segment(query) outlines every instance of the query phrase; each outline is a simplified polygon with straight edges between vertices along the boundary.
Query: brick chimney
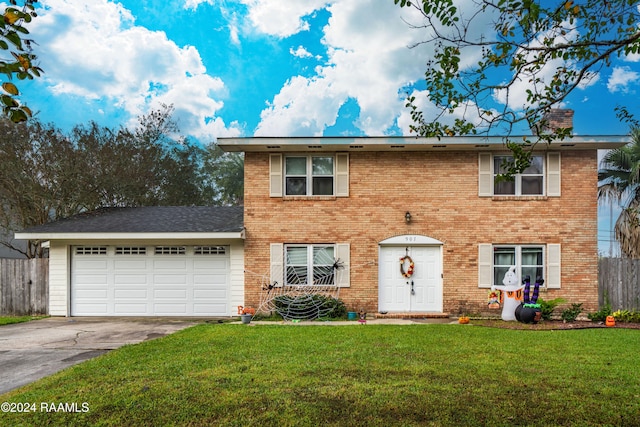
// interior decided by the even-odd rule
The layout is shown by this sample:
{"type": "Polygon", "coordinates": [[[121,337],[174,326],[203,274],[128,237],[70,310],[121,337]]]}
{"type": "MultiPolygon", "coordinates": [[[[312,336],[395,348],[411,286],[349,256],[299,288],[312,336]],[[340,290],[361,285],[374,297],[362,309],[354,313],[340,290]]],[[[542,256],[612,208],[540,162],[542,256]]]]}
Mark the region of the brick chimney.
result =
{"type": "Polygon", "coordinates": [[[557,129],[562,128],[573,128],[573,122],[574,110],[568,109],[551,109],[545,116],[543,122],[536,125],[532,130],[535,135],[538,135],[538,132],[543,134],[547,133],[551,133],[557,129]]]}

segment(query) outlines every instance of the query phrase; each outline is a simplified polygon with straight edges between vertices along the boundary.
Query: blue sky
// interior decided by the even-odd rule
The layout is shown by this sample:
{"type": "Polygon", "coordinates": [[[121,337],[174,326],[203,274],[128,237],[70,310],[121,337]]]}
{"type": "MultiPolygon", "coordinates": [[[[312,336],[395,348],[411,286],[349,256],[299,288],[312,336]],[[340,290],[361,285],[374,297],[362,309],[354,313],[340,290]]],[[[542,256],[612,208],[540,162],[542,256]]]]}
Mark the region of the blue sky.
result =
{"type": "MultiPolygon", "coordinates": [[[[92,120],[107,126],[133,125],[136,117],[163,103],[173,104],[181,131],[206,143],[225,136],[278,136],[409,135],[410,116],[404,105],[407,90],[419,96],[427,116],[430,110],[421,88],[429,48],[423,45],[410,50],[408,46],[425,38],[422,32],[408,27],[407,22],[419,22],[419,16],[410,8],[401,9],[390,0],[126,0],[118,2],[103,0],[41,0],[39,14],[30,27],[45,76],[32,82],[20,83],[23,99],[42,121],[52,122],[64,130],[92,120]]],[[[603,69],[589,85],[570,96],[563,107],[575,109],[574,131],[578,134],[626,134],[629,128],[615,118],[614,106],[621,104],[640,115],[640,55],[614,60],[610,68],[603,69]]]]}

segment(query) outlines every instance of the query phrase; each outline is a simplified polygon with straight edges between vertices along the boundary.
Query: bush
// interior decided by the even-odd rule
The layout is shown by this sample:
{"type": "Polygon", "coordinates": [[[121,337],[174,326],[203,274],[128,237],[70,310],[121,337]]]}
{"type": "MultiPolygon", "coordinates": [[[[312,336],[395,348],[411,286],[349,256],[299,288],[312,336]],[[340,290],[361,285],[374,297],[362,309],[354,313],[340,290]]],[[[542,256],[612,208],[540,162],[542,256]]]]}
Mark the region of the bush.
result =
{"type": "Polygon", "coordinates": [[[633,323],[640,323],[640,311],[619,310],[612,313],[612,314],[616,321],[620,322],[633,323]]]}
{"type": "Polygon", "coordinates": [[[297,296],[282,295],[275,298],[274,301],[276,309],[281,316],[286,319],[298,319],[302,320],[347,318],[347,310],[343,301],[339,299],[318,294],[297,296]]]}
{"type": "Polygon", "coordinates": [[[570,307],[563,310],[561,316],[562,320],[566,322],[571,322],[575,321],[578,316],[582,311],[582,303],[573,303],[570,307]]]}
{"type": "Polygon", "coordinates": [[[587,316],[591,321],[598,322],[604,322],[606,319],[606,317],[612,314],[612,310],[610,304],[604,304],[606,305],[599,310],[593,313],[589,313],[587,316]]]}
{"type": "Polygon", "coordinates": [[[550,320],[553,312],[556,307],[563,303],[567,301],[562,298],[557,298],[549,301],[545,301],[539,297],[538,302],[540,306],[542,320],[550,320]]]}

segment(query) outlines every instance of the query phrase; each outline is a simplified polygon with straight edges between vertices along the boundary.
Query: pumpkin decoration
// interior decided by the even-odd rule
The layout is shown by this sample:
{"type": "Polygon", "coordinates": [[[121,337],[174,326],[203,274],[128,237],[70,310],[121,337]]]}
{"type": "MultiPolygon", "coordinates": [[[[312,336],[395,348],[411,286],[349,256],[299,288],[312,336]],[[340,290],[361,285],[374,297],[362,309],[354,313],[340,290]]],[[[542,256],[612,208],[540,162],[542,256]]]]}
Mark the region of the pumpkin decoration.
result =
{"type": "Polygon", "coordinates": [[[610,315],[606,317],[605,324],[607,327],[611,327],[615,326],[615,317],[610,315]]]}
{"type": "Polygon", "coordinates": [[[470,320],[468,316],[460,316],[458,319],[458,323],[461,324],[468,324],[470,320]]]}

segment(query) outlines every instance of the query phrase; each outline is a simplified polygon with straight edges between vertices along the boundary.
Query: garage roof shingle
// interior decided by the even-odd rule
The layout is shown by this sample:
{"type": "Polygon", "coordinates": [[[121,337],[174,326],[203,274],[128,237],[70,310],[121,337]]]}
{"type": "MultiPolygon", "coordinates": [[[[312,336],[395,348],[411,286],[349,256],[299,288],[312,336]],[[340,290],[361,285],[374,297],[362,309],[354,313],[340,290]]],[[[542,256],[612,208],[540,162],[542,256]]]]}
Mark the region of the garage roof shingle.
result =
{"type": "Polygon", "coordinates": [[[106,208],[84,213],[61,220],[25,229],[22,233],[159,233],[202,232],[206,233],[215,232],[241,232],[243,228],[243,207],[162,206],[152,207],[116,208],[106,208]]]}

